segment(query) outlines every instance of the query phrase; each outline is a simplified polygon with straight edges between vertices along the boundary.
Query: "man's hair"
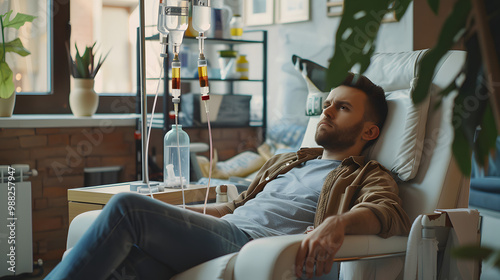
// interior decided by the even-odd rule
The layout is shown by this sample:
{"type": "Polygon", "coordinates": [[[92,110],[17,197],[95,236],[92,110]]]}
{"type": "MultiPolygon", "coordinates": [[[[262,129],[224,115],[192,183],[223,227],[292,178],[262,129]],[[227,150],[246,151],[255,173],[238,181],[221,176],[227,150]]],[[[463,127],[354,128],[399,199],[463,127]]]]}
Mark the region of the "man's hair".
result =
{"type": "Polygon", "coordinates": [[[367,98],[367,110],[365,110],[364,117],[365,121],[372,121],[378,126],[381,132],[387,116],[388,111],[388,107],[384,91],[380,86],[376,85],[365,76],[349,72],[347,78],[341,84],[358,89],[362,91],[366,94],[367,98]]]}

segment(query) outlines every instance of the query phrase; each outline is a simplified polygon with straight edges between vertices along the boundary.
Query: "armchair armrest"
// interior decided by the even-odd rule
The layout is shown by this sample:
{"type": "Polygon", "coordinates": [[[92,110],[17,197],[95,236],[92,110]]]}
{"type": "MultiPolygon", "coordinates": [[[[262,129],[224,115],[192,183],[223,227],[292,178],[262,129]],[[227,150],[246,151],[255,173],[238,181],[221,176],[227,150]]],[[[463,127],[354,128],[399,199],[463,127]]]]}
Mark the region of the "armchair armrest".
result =
{"type": "MultiPolygon", "coordinates": [[[[302,234],[300,235],[294,235],[273,237],[258,239],[249,243],[242,248],[236,260],[234,275],[236,280],[253,279],[295,279],[294,267],[296,254],[301,242],[306,235],[302,234]]],[[[374,235],[351,235],[345,237],[343,245],[339,250],[335,259],[339,261],[351,260],[389,255],[393,256],[405,254],[408,238],[405,236],[396,236],[385,239],[374,235]]]]}
{"type": "Polygon", "coordinates": [[[100,213],[102,210],[94,210],[92,211],[84,212],[75,217],[70,224],[68,231],[67,245],[66,249],[72,248],[83,235],[86,231],[92,224],[100,213]]]}

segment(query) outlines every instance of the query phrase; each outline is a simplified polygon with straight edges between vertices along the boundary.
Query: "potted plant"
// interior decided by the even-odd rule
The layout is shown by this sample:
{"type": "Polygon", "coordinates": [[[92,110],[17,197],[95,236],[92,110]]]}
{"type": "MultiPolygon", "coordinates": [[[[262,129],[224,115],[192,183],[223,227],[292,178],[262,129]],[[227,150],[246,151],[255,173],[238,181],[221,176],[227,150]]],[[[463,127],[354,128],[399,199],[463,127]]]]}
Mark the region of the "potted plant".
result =
{"type": "MultiPolygon", "coordinates": [[[[461,171],[468,176],[471,171],[471,163],[473,152],[478,165],[488,164],[488,158],[496,148],[496,141],[500,131],[500,2],[496,0],[457,0],[443,25],[436,45],[421,59],[418,74],[418,82],[412,96],[414,103],[422,101],[427,95],[436,67],[441,59],[459,40],[463,40],[467,58],[459,76],[441,91],[440,96],[446,96],[455,90],[459,91],[454,101],[453,119],[462,120],[454,124],[454,129],[452,150],[461,171]],[[476,94],[485,94],[489,97],[481,101],[477,109],[463,114],[461,109],[469,98],[476,100],[476,94]],[[477,132],[478,127],[482,128],[477,132]]],[[[393,12],[398,20],[402,17],[413,0],[360,0],[358,1],[345,1],[343,13],[336,35],[336,41],[333,58],[330,62],[326,83],[328,88],[336,87],[341,82],[353,65],[360,63],[361,72],[367,69],[375,49],[375,42],[383,16],[388,12],[393,12]],[[361,36],[348,30],[370,30],[361,36]]],[[[489,263],[500,269],[500,250],[475,246],[456,249],[455,256],[465,258],[488,259],[489,263]]],[[[440,0],[426,1],[434,13],[438,14],[440,0]]]]}
{"type": "Polygon", "coordinates": [[[18,29],[27,22],[32,22],[36,17],[30,15],[19,13],[11,20],[10,18],[13,11],[11,10],[4,14],[0,15],[0,20],[2,41],[2,45],[0,48],[0,117],[10,117],[13,112],[15,100],[15,90],[13,78],[13,73],[10,67],[6,61],[6,52],[14,52],[24,57],[30,54],[30,53],[23,45],[20,39],[16,38],[8,42],[5,41],[5,28],[13,28],[18,29]]]}
{"type": "Polygon", "coordinates": [[[68,44],[67,49],[70,66],[70,72],[74,79],[73,87],[70,93],[69,100],[70,107],[73,114],[78,117],[87,116],[91,116],[96,112],[98,105],[98,96],[94,90],[94,79],[109,53],[103,57],[102,54],[95,65],[95,55],[94,50],[96,43],[91,46],[87,46],[81,56],[78,48],[75,43],[76,52],[75,59],[71,57],[68,44]]]}

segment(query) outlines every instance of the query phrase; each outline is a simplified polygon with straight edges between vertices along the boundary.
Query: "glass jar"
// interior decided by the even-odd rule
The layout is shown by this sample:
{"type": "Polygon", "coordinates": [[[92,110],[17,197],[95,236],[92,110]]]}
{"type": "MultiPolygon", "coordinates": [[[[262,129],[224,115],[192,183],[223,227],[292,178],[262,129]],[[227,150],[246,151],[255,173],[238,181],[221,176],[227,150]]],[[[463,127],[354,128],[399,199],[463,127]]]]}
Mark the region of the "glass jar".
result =
{"type": "Polygon", "coordinates": [[[236,71],[239,75],[239,79],[246,80],[250,79],[249,78],[248,76],[249,70],[249,63],[247,59],[246,60],[246,55],[240,55],[237,60],[236,63],[236,71]]]}
{"type": "Polygon", "coordinates": [[[188,187],[190,176],[190,147],[189,149],[190,140],[188,134],[182,129],[182,125],[172,125],[172,128],[166,134],[164,138],[164,168],[163,166],[165,188],[181,188],[181,186],[188,187]]]}
{"type": "Polygon", "coordinates": [[[230,22],[230,34],[232,39],[240,39],[242,38],[243,30],[243,21],[240,15],[239,14],[235,14],[232,18],[230,22]]]}

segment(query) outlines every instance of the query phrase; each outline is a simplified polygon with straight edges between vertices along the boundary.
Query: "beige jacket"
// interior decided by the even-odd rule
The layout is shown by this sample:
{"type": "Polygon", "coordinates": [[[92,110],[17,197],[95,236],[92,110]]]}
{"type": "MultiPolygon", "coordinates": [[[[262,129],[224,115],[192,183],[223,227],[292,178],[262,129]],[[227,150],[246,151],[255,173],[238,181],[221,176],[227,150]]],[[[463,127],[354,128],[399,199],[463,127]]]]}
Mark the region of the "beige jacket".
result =
{"type": "MultiPolygon", "coordinates": [[[[406,235],[410,229],[410,222],[408,217],[401,206],[401,200],[398,195],[398,186],[389,173],[384,167],[375,161],[364,162],[364,157],[357,156],[344,159],[340,166],[330,172],[327,176],[320,195],[314,222],[315,228],[329,216],[344,213],[352,209],[363,207],[370,209],[379,219],[381,226],[381,231],[378,235],[385,238],[395,235],[406,235]]],[[[317,158],[322,154],[323,148],[304,148],[295,153],[290,153],[277,155],[268,160],[260,170],[251,184],[246,191],[233,201],[223,205],[211,206],[222,216],[232,212],[238,207],[243,205],[249,200],[254,198],[266,185],[270,181],[274,179],[279,175],[287,172],[296,166],[306,161],[317,158]]]]}

